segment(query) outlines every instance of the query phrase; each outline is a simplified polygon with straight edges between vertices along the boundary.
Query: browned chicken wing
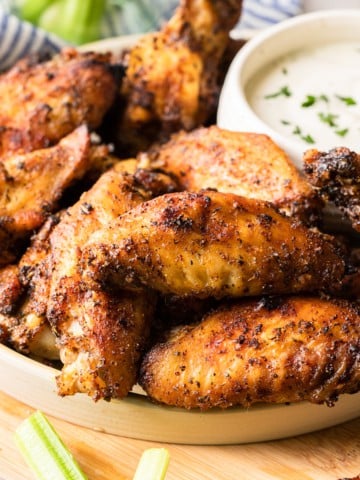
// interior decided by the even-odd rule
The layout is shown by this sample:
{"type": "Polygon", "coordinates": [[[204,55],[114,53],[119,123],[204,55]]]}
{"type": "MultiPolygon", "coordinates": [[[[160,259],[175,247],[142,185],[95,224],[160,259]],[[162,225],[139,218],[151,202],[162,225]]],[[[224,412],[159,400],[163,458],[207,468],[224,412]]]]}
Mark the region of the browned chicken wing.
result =
{"type": "Polygon", "coordinates": [[[145,35],[127,54],[124,60],[126,72],[121,89],[122,101],[126,103],[121,109],[117,135],[122,150],[126,148],[129,155],[144,149],[157,138],[165,138],[171,133],[182,129],[189,130],[208,121],[215,111],[220,87],[218,79],[221,59],[229,39],[229,33],[240,17],[242,0],[182,0],[174,15],[160,32],[145,35]]]}
{"type": "Polygon", "coordinates": [[[310,182],[319,189],[320,195],[327,201],[333,202],[350,220],[354,229],[360,232],[360,155],[344,147],[341,147],[332,149],[328,152],[323,152],[313,149],[306,152],[303,159],[304,163],[304,170],[310,182]]]}
{"type": "Polygon", "coordinates": [[[126,395],[135,382],[138,365],[142,351],[146,342],[153,311],[155,297],[153,293],[143,290],[129,293],[119,289],[110,289],[103,285],[95,290],[82,279],[80,262],[82,245],[86,243],[93,233],[111,223],[116,217],[162,190],[173,189],[173,183],[164,175],[141,171],[135,171],[136,161],[131,162],[122,162],[101,177],[94,187],[83,195],[77,204],[67,210],[66,214],[50,236],[52,272],[50,294],[48,303],[47,316],[58,337],[61,359],[64,365],[62,371],[57,380],[59,393],[64,396],[83,391],[95,399],[121,397],[126,395]],[[134,173],[124,173],[125,165],[127,170],[134,173]]]}
{"type": "Polygon", "coordinates": [[[52,59],[44,62],[38,62],[30,60],[22,60],[10,70],[0,76],[0,96],[1,100],[0,121],[0,157],[14,151],[30,151],[48,146],[55,143],[80,125],[87,124],[90,129],[98,128],[105,114],[114,101],[117,85],[109,64],[111,56],[95,53],[79,53],[72,49],[65,49],[52,59]]]}
{"type": "Polygon", "coordinates": [[[75,181],[81,178],[91,165],[90,150],[90,138],[86,127],[82,126],[61,140],[56,146],[31,152],[26,154],[15,154],[4,159],[0,166],[0,266],[14,261],[18,253],[18,247],[22,240],[28,238],[33,231],[41,226],[49,215],[54,211],[65,189],[75,181]]]}
{"type": "Polygon", "coordinates": [[[59,216],[55,215],[48,218],[44,225],[33,239],[31,243],[17,265],[9,265],[0,270],[0,328],[6,329],[8,335],[2,342],[8,344],[21,353],[37,356],[48,359],[58,359],[59,355],[53,337],[49,332],[46,316],[46,310],[48,305],[51,270],[49,263],[49,236],[52,230],[59,220],[59,216]]]}
{"type": "Polygon", "coordinates": [[[11,330],[14,320],[13,316],[11,315],[15,308],[17,302],[23,290],[19,277],[19,268],[15,265],[7,265],[6,267],[0,268],[0,343],[10,344],[11,330]]]}
{"type": "Polygon", "coordinates": [[[146,286],[165,294],[190,295],[200,298],[211,297],[233,297],[271,293],[287,293],[327,288],[341,279],[344,273],[344,262],[334,239],[313,231],[281,214],[268,203],[238,196],[208,190],[198,193],[183,192],[163,195],[132,209],[94,234],[83,250],[83,260],[86,278],[91,278],[98,282],[108,282],[128,288],[146,286]]]}
{"type": "Polygon", "coordinates": [[[318,217],[322,204],[314,190],[300,174],[291,162],[287,155],[265,134],[234,132],[223,130],[216,126],[212,126],[208,128],[200,128],[188,133],[182,132],[173,135],[170,141],[162,145],[152,147],[149,151],[138,155],[142,165],[161,169],[175,176],[183,189],[193,191],[208,188],[252,198],[269,201],[285,212],[291,215],[296,215],[308,222],[315,221],[318,217]]]}
{"type": "Polygon", "coordinates": [[[140,383],[150,397],[159,402],[179,407],[207,409],[213,407],[227,408],[234,405],[249,406],[258,402],[286,403],[305,400],[332,405],[341,393],[356,393],[360,388],[360,307],[345,301],[325,300],[313,297],[305,298],[290,297],[281,299],[268,297],[260,300],[252,300],[226,305],[207,315],[199,324],[174,330],[167,342],[156,345],[147,353],[141,367],[140,383]]]}

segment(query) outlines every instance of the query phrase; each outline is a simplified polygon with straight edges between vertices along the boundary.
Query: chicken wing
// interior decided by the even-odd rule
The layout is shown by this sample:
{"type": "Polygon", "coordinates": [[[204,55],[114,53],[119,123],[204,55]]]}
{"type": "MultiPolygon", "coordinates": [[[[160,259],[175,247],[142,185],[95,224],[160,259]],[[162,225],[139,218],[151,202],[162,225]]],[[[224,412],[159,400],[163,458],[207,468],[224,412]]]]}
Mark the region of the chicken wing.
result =
{"type": "Polygon", "coordinates": [[[54,211],[63,192],[73,182],[81,178],[91,165],[90,150],[90,138],[86,126],[81,126],[60,141],[56,146],[24,154],[16,154],[6,158],[0,166],[0,242],[1,246],[0,255],[0,265],[4,265],[13,261],[17,257],[19,247],[24,239],[28,238],[33,231],[41,226],[49,215],[54,211]]]}
{"type": "Polygon", "coordinates": [[[11,331],[14,321],[12,313],[19,298],[22,292],[22,286],[19,277],[19,268],[15,265],[7,265],[6,267],[0,268],[0,343],[6,344],[10,343],[11,331]]]}
{"type": "Polygon", "coordinates": [[[26,354],[54,360],[59,358],[58,350],[55,345],[54,337],[50,334],[46,317],[46,312],[49,295],[49,290],[51,270],[49,263],[49,236],[52,230],[59,220],[59,215],[54,215],[49,218],[34,238],[17,265],[10,265],[3,268],[0,272],[0,307],[0,328],[6,329],[7,334],[2,343],[6,343],[19,352],[26,354]]]}
{"type": "Polygon", "coordinates": [[[136,162],[132,161],[129,167],[129,162],[122,162],[101,177],[91,190],[85,193],[75,205],[67,210],[66,215],[50,235],[51,259],[51,281],[47,312],[47,317],[57,335],[61,359],[64,365],[57,379],[58,391],[61,395],[68,395],[83,391],[95,399],[121,397],[127,394],[135,382],[137,369],[141,354],[147,339],[155,301],[154,293],[142,289],[135,293],[126,292],[120,289],[110,289],[103,285],[95,290],[82,278],[80,260],[82,247],[94,232],[108,224],[122,213],[149,198],[160,191],[172,190],[173,182],[163,175],[151,172],[135,171],[136,162]],[[124,173],[124,164],[128,165],[127,170],[134,173],[124,173]]]}
{"type": "Polygon", "coordinates": [[[332,149],[328,152],[321,152],[315,149],[309,150],[304,154],[304,170],[309,180],[315,187],[319,189],[320,195],[327,201],[332,201],[350,220],[354,229],[360,232],[360,155],[344,147],[341,147],[332,149]]]}
{"type": "Polygon", "coordinates": [[[110,66],[110,56],[96,53],[79,53],[73,49],[65,49],[52,59],[44,62],[28,60],[22,60],[10,70],[0,76],[0,96],[1,100],[0,123],[0,158],[9,152],[20,151],[30,151],[46,147],[56,143],[63,137],[82,124],[87,124],[90,129],[98,128],[105,114],[114,101],[117,87],[117,82],[110,66]]]}
{"type": "Polygon", "coordinates": [[[183,192],[163,195],[132,209],[94,234],[83,250],[84,276],[96,283],[108,282],[128,288],[146,286],[165,294],[192,295],[199,298],[252,295],[306,291],[327,288],[341,279],[344,273],[344,263],[340,249],[333,238],[318,233],[282,215],[268,203],[238,196],[208,190],[198,193],[183,192]]]}
{"type": "Polygon", "coordinates": [[[207,315],[197,326],[187,326],[174,330],[167,342],[154,346],[146,355],[141,366],[140,383],[150,397],[158,402],[180,407],[207,409],[213,407],[227,408],[234,405],[249,406],[258,402],[286,403],[307,400],[314,403],[325,403],[332,405],[341,393],[356,393],[360,388],[360,307],[345,301],[328,300],[312,297],[296,297],[282,298],[268,297],[260,300],[251,300],[225,305],[207,315]]]}
{"type": "Polygon", "coordinates": [[[162,145],[153,146],[149,151],[139,155],[140,164],[161,169],[175,176],[183,189],[193,191],[208,188],[252,198],[262,199],[271,202],[283,211],[291,215],[296,215],[306,221],[313,223],[319,217],[322,204],[315,191],[301,175],[293,165],[288,157],[268,136],[261,134],[225,131],[216,126],[212,126],[208,128],[199,128],[189,133],[181,132],[173,135],[170,141],[162,145]]]}
{"type": "Polygon", "coordinates": [[[126,55],[124,61],[126,71],[121,88],[121,97],[124,104],[119,111],[120,118],[117,128],[117,136],[120,150],[126,150],[129,155],[144,149],[157,138],[165,138],[171,133],[181,129],[190,130],[207,122],[215,112],[220,88],[219,77],[219,65],[229,39],[229,33],[240,17],[242,0],[182,0],[174,15],[160,32],[145,35],[126,55]]]}

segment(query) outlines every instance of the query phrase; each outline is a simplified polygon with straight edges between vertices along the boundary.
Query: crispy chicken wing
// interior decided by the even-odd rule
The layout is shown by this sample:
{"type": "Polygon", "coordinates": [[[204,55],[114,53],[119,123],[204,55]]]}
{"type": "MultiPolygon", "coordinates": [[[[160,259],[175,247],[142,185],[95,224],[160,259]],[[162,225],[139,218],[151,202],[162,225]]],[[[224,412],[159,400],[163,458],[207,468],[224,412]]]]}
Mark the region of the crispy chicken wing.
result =
{"type": "Polygon", "coordinates": [[[145,35],[127,54],[124,60],[126,71],[121,88],[122,101],[126,104],[121,110],[117,130],[121,149],[127,148],[129,155],[144,149],[157,138],[166,138],[169,134],[182,128],[188,130],[207,122],[214,113],[217,103],[220,86],[218,80],[220,63],[229,39],[229,33],[240,17],[242,0],[182,0],[174,15],[161,31],[145,35]]]}
{"type": "Polygon", "coordinates": [[[19,268],[15,265],[8,265],[5,267],[0,268],[0,343],[6,344],[10,343],[11,329],[13,325],[14,319],[11,314],[12,313],[19,298],[22,292],[22,286],[19,277],[19,268]]]}
{"type": "Polygon", "coordinates": [[[0,266],[11,262],[16,258],[18,247],[33,231],[41,226],[49,215],[54,211],[65,189],[76,180],[80,179],[89,168],[91,164],[90,151],[90,139],[86,126],[81,126],[64,138],[55,146],[23,154],[15,154],[4,159],[0,165],[0,266]]]}
{"type": "Polygon", "coordinates": [[[19,352],[49,359],[58,359],[59,355],[53,337],[49,332],[48,324],[46,318],[46,312],[49,296],[49,290],[51,270],[49,263],[49,236],[52,230],[59,220],[59,215],[50,216],[35,237],[17,265],[10,265],[0,270],[0,309],[0,328],[6,328],[7,336],[2,343],[7,343],[19,352]]]}
{"type": "Polygon", "coordinates": [[[295,168],[286,154],[265,134],[234,132],[223,130],[216,126],[212,126],[208,128],[200,128],[188,133],[182,132],[173,135],[170,141],[162,145],[156,145],[147,152],[139,154],[141,164],[155,168],[159,168],[175,176],[183,189],[193,191],[208,188],[252,198],[269,201],[290,215],[296,215],[307,221],[316,220],[319,215],[321,203],[314,190],[295,168]]]}
{"type": "Polygon", "coordinates": [[[139,359],[147,339],[154,306],[155,295],[143,289],[135,293],[126,292],[120,289],[109,289],[104,285],[95,290],[82,279],[80,262],[82,245],[86,243],[93,233],[111,223],[117,216],[161,191],[173,188],[173,184],[165,175],[135,170],[137,162],[133,161],[129,167],[129,162],[122,162],[101,177],[94,187],[83,195],[77,204],[67,210],[66,215],[53,231],[50,237],[52,274],[47,316],[59,339],[60,356],[64,366],[57,380],[59,393],[64,396],[84,391],[95,399],[104,398],[122,397],[127,394],[135,382],[139,359]],[[124,173],[125,163],[127,170],[134,173],[124,173]]]}
{"type": "Polygon", "coordinates": [[[249,406],[258,402],[268,402],[281,403],[307,400],[311,402],[333,404],[340,393],[354,393],[360,390],[360,307],[344,301],[327,300],[311,297],[268,298],[225,305],[207,315],[199,324],[174,330],[167,342],[156,345],[147,353],[141,367],[140,383],[150,397],[159,402],[180,407],[207,409],[213,407],[225,408],[235,405],[249,406]]]}
{"type": "Polygon", "coordinates": [[[321,152],[315,149],[309,150],[304,154],[304,170],[310,182],[319,189],[320,195],[327,201],[332,201],[351,221],[354,229],[360,232],[360,155],[344,147],[340,147],[332,149],[328,152],[321,152]]]}
{"type": "Polygon", "coordinates": [[[1,100],[0,123],[0,157],[9,152],[20,151],[30,151],[48,146],[55,143],[80,125],[87,124],[90,129],[98,128],[105,114],[114,101],[117,87],[117,82],[109,64],[111,56],[95,53],[79,53],[72,49],[65,49],[52,59],[44,62],[28,60],[22,60],[10,70],[0,76],[0,96],[1,100]]]}
{"type": "Polygon", "coordinates": [[[315,232],[280,214],[269,203],[209,190],[198,193],[183,192],[164,195],[149,201],[129,211],[94,234],[83,250],[84,276],[98,282],[108,282],[129,288],[147,286],[164,294],[191,295],[201,298],[251,295],[305,291],[326,288],[340,280],[344,273],[344,263],[340,250],[332,238],[315,232]]]}

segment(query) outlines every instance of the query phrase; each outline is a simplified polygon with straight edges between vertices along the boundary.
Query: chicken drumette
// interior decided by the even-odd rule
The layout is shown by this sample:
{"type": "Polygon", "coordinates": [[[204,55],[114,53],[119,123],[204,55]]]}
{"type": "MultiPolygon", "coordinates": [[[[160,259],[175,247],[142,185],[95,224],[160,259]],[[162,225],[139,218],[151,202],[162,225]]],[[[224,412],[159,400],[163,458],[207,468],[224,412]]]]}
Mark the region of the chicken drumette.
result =
{"type": "Polygon", "coordinates": [[[144,149],[157,138],[166,138],[172,133],[181,129],[190,130],[207,122],[215,112],[220,88],[219,75],[219,66],[228,43],[230,30],[234,27],[240,16],[242,0],[182,0],[174,15],[160,32],[145,35],[125,56],[124,61],[126,72],[121,88],[122,103],[120,107],[117,131],[118,143],[123,151],[124,147],[130,155],[144,149]]]}

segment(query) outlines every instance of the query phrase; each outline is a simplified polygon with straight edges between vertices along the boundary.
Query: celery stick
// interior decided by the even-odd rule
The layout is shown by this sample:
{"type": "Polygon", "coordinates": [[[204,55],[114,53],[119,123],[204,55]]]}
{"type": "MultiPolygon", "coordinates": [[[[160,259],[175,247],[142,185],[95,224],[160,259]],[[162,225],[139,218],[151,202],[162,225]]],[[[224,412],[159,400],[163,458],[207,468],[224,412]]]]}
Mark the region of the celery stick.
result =
{"type": "Polygon", "coordinates": [[[163,448],[151,448],[144,451],[141,457],[136,471],[133,480],[164,480],[168,466],[170,457],[167,449],[163,448]]]}
{"type": "Polygon", "coordinates": [[[54,0],[24,0],[21,4],[19,8],[19,13],[22,19],[23,19],[35,24],[37,23],[38,19],[43,12],[54,0]]]}
{"type": "Polygon", "coordinates": [[[42,14],[38,21],[38,26],[57,35],[67,41],[77,45],[97,40],[101,37],[101,24],[106,6],[106,0],[58,0],[42,14]]]}
{"type": "Polygon", "coordinates": [[[16,430],[15,435],[15,440],[24,458],[39,480],[87,480],[87,478],[81,470],[79,466],[52,426],[44,415],[39,411],[37,411],[22,422],[16,430]]]}

